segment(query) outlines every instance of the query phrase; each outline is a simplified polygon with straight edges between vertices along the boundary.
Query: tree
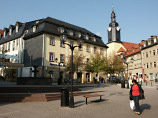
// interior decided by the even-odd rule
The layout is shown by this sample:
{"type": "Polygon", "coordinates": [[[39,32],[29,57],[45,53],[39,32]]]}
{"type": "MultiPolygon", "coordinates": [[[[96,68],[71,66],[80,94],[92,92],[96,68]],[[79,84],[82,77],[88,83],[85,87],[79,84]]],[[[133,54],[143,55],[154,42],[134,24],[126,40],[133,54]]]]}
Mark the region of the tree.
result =
{"type": "Polygon", "coordinates": [[[109,75],[114,74],[119,74],[124,71],[124,67],[125,68],[123,64],[123,60],[117,55],[110,55],[107,60],[108,70],[107,69],[108,74],[111,74],[109,75]]]}
{"type": "MultiPolygon", "coordinates": [[[[85,56],[82,55],[84,54],[77,52],[79,51],[75,51],[75,52],[73,56],[73,72],[78,72],[83,70],[84,69],[84,65],[83,61],[85,57],[85,56]]],[[[68,59],[68,62],[66,63],[67,67],[66,65],[66,71],[72,72],[71,71],[72,64],[71,61],[71,57],[72,59],[71,54],[68,59]]]]}
{"type": "Polygon", "coordinates": [[[124,71],[125,67],[123,64],[123,61],[120,56],[116,55],[114,55],[113,62],[114,68],[114,72],[117,74],[119,74],[124,71]]]}
{"type": "Polygon", "coordinates": [[[99,53],[98,53],[93,56],[91,56],[90,60],[91,61],[87,63],[85,67],[85,71],[89,72],[93,72],[91,73],[96,72],[94,73],[103,72],[105,69],[106,71],[107,66],[106,68],[107,64],[106,57],[102,56],[101,57],[99,53]]]}

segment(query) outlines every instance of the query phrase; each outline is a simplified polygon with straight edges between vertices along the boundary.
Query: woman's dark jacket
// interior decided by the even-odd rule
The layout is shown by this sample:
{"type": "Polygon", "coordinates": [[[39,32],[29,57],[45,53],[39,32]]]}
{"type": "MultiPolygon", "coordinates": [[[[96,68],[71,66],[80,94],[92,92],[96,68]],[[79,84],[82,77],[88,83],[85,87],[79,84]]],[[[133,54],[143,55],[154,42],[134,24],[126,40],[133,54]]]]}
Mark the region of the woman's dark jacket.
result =
{"type": "MultiPolygon", "coordinates": [[[[139,89],[139,93],[143,92],[142,93],[144,94],[144,90],[142,88],[140,84],[137,84],[139,89]]],[[[132,85],[130,90],[130,94],[129,99],[132,100],[133,100],[132,89],[133,85],[132,85]]]]}

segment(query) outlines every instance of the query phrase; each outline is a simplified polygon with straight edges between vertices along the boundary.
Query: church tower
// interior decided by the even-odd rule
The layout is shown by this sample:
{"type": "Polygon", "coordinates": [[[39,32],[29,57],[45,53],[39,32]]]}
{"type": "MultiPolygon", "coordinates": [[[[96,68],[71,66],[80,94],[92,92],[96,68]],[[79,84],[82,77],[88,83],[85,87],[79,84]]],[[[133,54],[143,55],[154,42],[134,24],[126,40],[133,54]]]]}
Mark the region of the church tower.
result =
{"type": "Polygon", "coordinates": [[[116,21],[116,17],[113,7],[112,8],[111,19],[111,23],[109,24],[108,33],[108,43],[116,42],[121,43],[120,34],[120,30],[121,30],[118,23],[116,21]]]}

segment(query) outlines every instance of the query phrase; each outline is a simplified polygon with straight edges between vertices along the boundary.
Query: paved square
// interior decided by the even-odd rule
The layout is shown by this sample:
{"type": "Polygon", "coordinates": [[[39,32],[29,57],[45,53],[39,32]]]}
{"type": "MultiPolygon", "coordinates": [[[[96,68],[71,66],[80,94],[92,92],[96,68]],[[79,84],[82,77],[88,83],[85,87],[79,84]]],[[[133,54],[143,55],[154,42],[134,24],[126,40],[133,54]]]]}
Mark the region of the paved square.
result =
{"type": "Polygon", "coordinates": [[[133,112],[130,108],[129,103],[129,89],[124,88],[120,88],[120,85],[110,85],[112,86],[100,87],[90,88],[86,88],[85,91],[104,91],[99,93],[105,95],[102,97],[103,101],[101,102],[95,101],[100,99],[97,97],[93,97],[88,99],[88,103],[86,106],[85,102],[85,98],[82,96],[76,96],[74,97],[75,101],[75,108],[63,107],[60,106],[60,100],[53,101],[49,102],[34,102],[20,103],[16,103],[0,104],[0,118],[138,118],[157,118],[158,116],[158,91],[155,86],[153,87],[147,86],[143,86],[144,92],[145,90],[145,95],[146,99],[140,101],[141,115],[139,116],[133,112]]]}

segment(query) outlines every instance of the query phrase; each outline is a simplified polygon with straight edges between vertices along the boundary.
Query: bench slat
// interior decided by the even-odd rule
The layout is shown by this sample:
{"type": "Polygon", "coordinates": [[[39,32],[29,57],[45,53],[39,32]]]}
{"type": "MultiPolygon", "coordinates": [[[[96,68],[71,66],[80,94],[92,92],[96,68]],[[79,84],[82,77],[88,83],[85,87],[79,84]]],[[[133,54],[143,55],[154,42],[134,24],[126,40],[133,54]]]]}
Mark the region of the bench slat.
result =
{"type": "Polygon", "coordinates": [[[88,97],[86,98],[93,97],[102,96],[104,95],[94,94],[92,95],[85,95],[82,97],[88,97]]]}
{"type": "Polygon", "coordinates": [[[82,96],[86,98],[86,105],[87,103],[87,98],[94,97],[100,96],[100,100],[101,102],[101,97],[104,95],[95,94],[91,94],[93,95],[83,95],[85,96],[82,96]]]}

